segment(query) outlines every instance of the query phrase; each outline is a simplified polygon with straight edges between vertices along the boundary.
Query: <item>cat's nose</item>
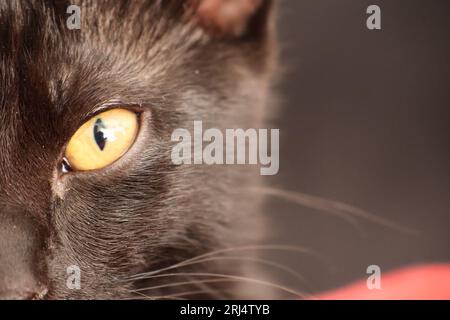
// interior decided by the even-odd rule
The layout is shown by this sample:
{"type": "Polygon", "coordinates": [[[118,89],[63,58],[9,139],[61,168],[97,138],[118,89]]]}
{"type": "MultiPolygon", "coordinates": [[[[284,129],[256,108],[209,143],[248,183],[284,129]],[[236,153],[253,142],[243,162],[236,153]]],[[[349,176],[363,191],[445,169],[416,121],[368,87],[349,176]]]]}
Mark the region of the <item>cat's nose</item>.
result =
{"type": "Polygon", "coordinates": [[[38,233],[38,229],[31,219],[23,212],[18,208],[2,206],[0,209],[0,299],[26,299],[39,298],[46,294],[46,290],[39,279],[38,256],[41,247],[38,233]]]}

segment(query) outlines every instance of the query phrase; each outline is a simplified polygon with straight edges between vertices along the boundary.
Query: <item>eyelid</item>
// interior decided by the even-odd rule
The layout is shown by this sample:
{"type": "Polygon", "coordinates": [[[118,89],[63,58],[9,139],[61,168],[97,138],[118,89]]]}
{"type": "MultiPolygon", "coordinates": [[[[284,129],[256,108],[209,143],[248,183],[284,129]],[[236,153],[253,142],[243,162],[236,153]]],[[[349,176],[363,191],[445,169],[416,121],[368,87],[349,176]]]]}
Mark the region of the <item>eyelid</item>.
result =
{"type": "Polygon", "coordinates": [[[84,116],[82,117],[80,126],[81,125],[88,121],[92,118],[104,112],[119,108],[124,109],[126,109],[134,112],[139,115],[143,112],[144,112],[144,108],[141,104],[135,103],[125,103],[119,100],[110,100],[107,102],[103,103],[89,112],[84,116]]]}

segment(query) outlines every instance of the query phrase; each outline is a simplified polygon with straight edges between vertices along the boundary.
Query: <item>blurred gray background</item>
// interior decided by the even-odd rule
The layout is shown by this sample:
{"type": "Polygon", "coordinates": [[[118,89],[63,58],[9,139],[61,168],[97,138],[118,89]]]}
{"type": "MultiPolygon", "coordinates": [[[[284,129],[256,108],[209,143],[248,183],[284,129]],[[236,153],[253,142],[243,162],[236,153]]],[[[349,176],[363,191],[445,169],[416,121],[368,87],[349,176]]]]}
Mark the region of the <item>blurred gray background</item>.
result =
{"type": "Polygon", "coordinates": [[[268,179],[274,186],[343,202],[360,207],[403,226],[416,229],[419,234],[411,234],[358,218],[359,230],[340,217],[275,199],[269,202],[267,210],[274,222],[270,243],[285,243],[303,246],[325,257],[325,261],[306,255],[275,253],[271,257],[303,274],[308,283],[293,282],[286,274],[278,274],[280,281],[310,292],[318,292],[334,288],[365,277],[366,267],[375,263],[385,272],[399,267],[432,262],[450,262],[450,18],[450,0],[385,0],[381,1],[347,0],[281,0],[279,18],[284,74],[278,88],[283,100],[283,108],[273,124],[281,130],[280,174],[268,179]],[[366,8],[372,4],[380,5],[382,12],[382,31],[371,31],[366,28],[366,8]]]}

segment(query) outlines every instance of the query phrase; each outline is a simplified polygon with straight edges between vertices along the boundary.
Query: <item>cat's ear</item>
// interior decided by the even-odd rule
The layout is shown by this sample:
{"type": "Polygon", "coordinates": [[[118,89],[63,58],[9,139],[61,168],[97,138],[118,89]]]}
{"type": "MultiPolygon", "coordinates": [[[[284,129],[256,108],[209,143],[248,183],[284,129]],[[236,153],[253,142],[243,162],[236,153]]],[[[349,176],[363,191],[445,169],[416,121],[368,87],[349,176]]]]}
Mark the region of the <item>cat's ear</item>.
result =
{"type": "Polygon", "coordinates": [[[249,36],[262,36],[268,31],[270,14],[273,0],[191,0],[195,7],[195,15],[198,22],[203,28],[214,36],[221,37],[231,37],[235,38],[249,36]]]}

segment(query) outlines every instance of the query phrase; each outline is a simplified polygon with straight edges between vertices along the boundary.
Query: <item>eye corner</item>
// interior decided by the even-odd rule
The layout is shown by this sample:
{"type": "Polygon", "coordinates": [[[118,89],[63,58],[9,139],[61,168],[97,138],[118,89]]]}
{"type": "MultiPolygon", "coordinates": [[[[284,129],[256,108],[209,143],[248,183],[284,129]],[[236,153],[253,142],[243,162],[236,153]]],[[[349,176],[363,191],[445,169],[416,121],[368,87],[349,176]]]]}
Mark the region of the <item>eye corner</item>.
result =
{"type": "Polygon", "coordinates": [[[73,171],[66,157],[63,157],[59,164],[59,170],[63,175],[66,174],[67,174],[73,171]]]}

